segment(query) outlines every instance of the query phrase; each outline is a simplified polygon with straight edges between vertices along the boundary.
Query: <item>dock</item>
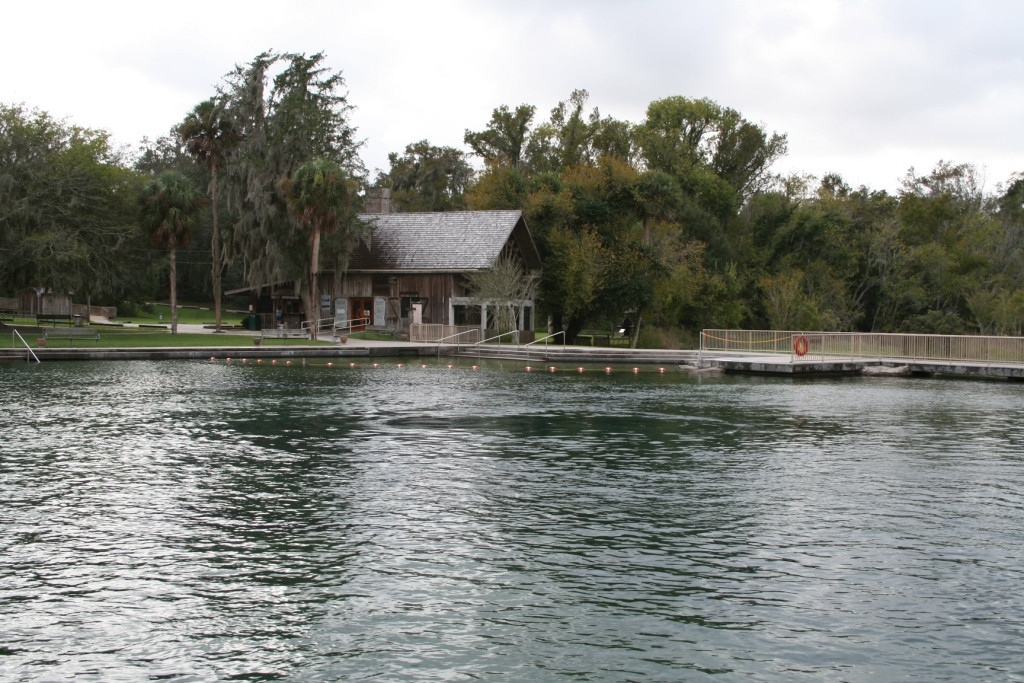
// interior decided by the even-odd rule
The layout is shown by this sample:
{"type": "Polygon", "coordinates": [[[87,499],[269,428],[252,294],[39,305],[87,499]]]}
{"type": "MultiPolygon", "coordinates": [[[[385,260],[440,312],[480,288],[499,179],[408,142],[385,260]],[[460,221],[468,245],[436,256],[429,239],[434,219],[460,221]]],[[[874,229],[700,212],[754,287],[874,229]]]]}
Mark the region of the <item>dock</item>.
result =
{"type": "Polygon", "coordinates": [[[395,342],[352,339],[346,344],[256,346],[245,333],[225,335],[223,346],[183,347],[61,347],[0,349],[0,360],[25,360],[29,351],[41,361],[116,360],[296,359],[301,358],[342,359],[400,357],[449,357],[522,362],[524,366],[542,364],[555,365],[655,366],[689,372],[717,372],[786,377],[807,377],[844,375],[933,376],[996,379],[1024,382],[1024,337],[1009,337],[719,330],[703,330],[699,349],[640,349],[549,344],[456,344],[437,342],[395,342]]]}

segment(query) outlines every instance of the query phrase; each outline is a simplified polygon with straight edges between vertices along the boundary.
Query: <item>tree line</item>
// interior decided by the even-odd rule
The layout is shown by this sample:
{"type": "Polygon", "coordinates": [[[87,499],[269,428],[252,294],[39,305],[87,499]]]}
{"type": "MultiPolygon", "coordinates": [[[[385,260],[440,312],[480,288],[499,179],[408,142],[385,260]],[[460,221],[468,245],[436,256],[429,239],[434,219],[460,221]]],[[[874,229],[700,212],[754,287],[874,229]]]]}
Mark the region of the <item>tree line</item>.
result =
{"type": "Polygon", "coordinates": [[[45,287],[116,305],[166,297],[215,302],[218,325],[223,289],[291,281],[302,294],[308,318],[318,309],[319,272],[343,270],[349,253],[370,229],[357,218],[368,187],[390,187],[394,211],[522,209],[544,259],[537,291],[539,314],[571,336],[587,328],[609,329],[630,316],[636,344],[661,346],[692,343],[694,332],[708,327],[1018,334],[1024,326],[1024,176],[1015,175],[993,193],[986,192],[973,165],[942,162],[924,176],[910,169],[896,194],[847,185],[838,173],[819,178],[774,175],[771,165],[786,153],[787,138],[711,100],[674,96],[652,102],[639,123],[603,116],[580,89],[540,117],[535,105],[499,106],[481,127],[464,131],[465,151],[420,140],[388,155],[389,168],[370,179],[360,155],[341,72],[326,67],[324,55],[266,52],[229,72],[209,99],[199,103],[166,135],[132,153],[114,148],[107,132],[84,129],[21,105],[0,105],[0,293],[10,295],[29,287],[45,287]]]}

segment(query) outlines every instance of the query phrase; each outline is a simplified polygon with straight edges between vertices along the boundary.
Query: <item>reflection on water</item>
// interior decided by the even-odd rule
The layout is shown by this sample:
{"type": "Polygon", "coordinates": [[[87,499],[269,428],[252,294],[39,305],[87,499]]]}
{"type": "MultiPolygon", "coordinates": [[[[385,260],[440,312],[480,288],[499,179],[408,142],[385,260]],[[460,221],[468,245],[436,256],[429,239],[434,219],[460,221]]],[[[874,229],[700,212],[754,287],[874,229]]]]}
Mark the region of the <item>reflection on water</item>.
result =
{"type": "Polygon", "coordinates": [[[550,374],[501,369],[271,367],[220,363],[51,364],[2,366],[0,505],[0,673],[4,679],[188,680],[347,679],[679,680],[717,671],[767,679],[893,680],[1024,677],[1024,551],[1024,433],[1018,384],[880,378],[806,381],[625,373],[550,374]]]}

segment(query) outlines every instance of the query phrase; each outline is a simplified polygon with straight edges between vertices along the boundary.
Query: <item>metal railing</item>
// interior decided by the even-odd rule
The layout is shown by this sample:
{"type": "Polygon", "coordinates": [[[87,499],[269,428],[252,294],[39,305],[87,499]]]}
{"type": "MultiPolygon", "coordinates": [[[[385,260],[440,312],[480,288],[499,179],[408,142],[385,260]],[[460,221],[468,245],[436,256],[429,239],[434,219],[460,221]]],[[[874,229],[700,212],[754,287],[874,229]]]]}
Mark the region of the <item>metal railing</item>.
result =
{"type": "Polygon", "coordinates": [[[325,329],[328,329],[332,327],[334,322],[334,317],[329,318],[322,318],[315,321],[305,320],[300,323],[300,329],[308,330],[312,330],[312,323],[316,322],[316,331],[319,332],[325,329]]]}
{"type": "Polygon", "coordinates": [[[546,348],[548,344],[548,340],[560,335],[562,336],[562,345],[564,349],[566,341],[565,331],[558,331],[556,332],[545,336],[523,345],[524,348],[527,348],[527,363],[530,359],[530,352],[529,347],[539,343],[544,342],[546,348]]]}
{"type": "Polygon", "coordinates": [[[1012,337],[886,333],[860,333],[708,329],[701,332],[700,353],[713,352],[756,354],[788,354],[791,360],[868,359],[1011,365],[1024,365],[1024,337],[1012,337]]]}
{"type": "MultiPolygon", "coordinates": [[[[480,330],[475,328],[473,329],[466,330],[434,340],[434,342],[437,346],[436,350],[438,359],[440,355],[441,344],[460,337],[464,335],[475,335],[478,339],[480,336],[480,330]]],[[[456,342],[456,354],[461,353],[461,342],[456,342]]]]}
{"type": "Polygon", "coordinates": [[[516,343],[518,347],[519,330],[512,330],[475,342],[474,345],[477,348],[478,360],[481,356],[481,350],[484,344],[497,340],[498,340],[498,347],[502,346],[500,340],[504,337],[512,335],[515,335],[516,343]]]}
{"type": "Polygon", "coordinates": [[[16,336],[27,349],[26,362],[30,362],[30,358],[34,358],[37,363],[42,363],[38,357],[34,352],[30,346],[16,329],[12,329],[12,337],[16,336]]]}
{"type": "Polygon", "coordinates": [[[363,318],[347,319],[344,320],[340,323],[335,323],[333,318],[331,319],[332,323],[332,328],[334,336],[337,337],[346,330],[350,335],[355,327],[359,327],[364,328],[370,325],[371,320],[368,316],[363,318]]]}
{"type": "Polygon", "coordinates": [[[480,328],[479,325],[474,326],[441,324],[437,323],[411,323],[409,326],[409,341],[418,342],[434,343],[436,340],[452,336],[459,333],[475,331],[479,332],[480,328]]]}
{"type": "MultiPolygon", "coordinates": [[[[346,330],[350,335],[354,327],[365,327],[370,325],[371,319],[368,317],[349,319],[345,319],[339,324],[334,317],[317,319],[316,321],[317,325],[316,330],[318,334],[323,331],[331,331],[334,338],[337,337],[346,330]]],[[[307,330],[311,329],[313,321],[306,320],[301,322],[300,329],[307,330]]]]}

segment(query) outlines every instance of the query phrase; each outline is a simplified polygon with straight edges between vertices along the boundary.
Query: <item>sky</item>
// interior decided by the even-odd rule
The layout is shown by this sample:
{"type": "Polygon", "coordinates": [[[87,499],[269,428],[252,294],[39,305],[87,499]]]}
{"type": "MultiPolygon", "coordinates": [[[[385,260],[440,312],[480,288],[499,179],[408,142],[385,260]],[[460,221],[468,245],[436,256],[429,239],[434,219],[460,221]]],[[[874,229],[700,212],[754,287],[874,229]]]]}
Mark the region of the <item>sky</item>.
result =
{"type": "Polygon", "coordinates": [[[266,50],[326,54],[325,66],[343,73],[364,163],[371,172],[388,169],[387,155],[419,140],[469,151],[462,141],[466,130],[483,130],[496,106],[535,105],[538,123],[575,89],[586,89],[601,115],[640,123],[650,102],[670,96],[706,97],[740,112],[745,118],[788,137],[788,153],[772,168],[779,174],[840,174],[848,184],[895,192],[911,167],[924,176],[941,161],[974,164],[989,192],[1024,170],[1024,4],[1018,0],[628,0],[449,0],[370,2],[311,0],[179,0],[175,3],[63,0],[40,3],[3,1],[4,35],[0,43],[0,102],[34,107],[78,126],[107,130],[116,144],[135,150],[143,139],[163,136],[198,103],[212,95],[227,73],[266,50]]]}

